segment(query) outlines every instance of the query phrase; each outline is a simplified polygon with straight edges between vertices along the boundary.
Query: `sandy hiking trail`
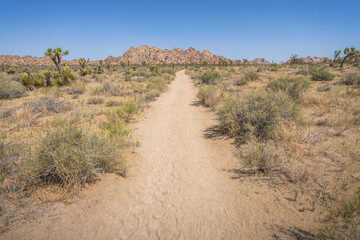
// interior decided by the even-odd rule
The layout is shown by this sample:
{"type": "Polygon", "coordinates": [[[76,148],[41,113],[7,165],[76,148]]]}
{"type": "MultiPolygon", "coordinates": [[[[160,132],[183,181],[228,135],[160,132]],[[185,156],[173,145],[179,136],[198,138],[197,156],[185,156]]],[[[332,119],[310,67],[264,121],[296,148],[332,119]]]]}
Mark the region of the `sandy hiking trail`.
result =
{"type": "Polygon", "coordinates": [[[8,239],[279,239],[278,229],[296,226],[310,231],[312,219],[300,214],[298,210],[288,207],[285,201],[278,198],[266,188],[247,181],[239,181],[232,170],[238,167],[238,161],[234,155],[235,149],[230,140],[212,136],[210,129],[216,125],[216,117],[210,110],[198,104],[196,96],[197,90],[184,71],[180,71],[169,87],[143,116],[136,125],[134,136],[141,144],[137,149],[129,171],[129,175],[126,179],[113,175],[109,175],[99,182],[83,191],[72,204],[55,203],[31,217],[14,224],[1,238],[8,239]]]}

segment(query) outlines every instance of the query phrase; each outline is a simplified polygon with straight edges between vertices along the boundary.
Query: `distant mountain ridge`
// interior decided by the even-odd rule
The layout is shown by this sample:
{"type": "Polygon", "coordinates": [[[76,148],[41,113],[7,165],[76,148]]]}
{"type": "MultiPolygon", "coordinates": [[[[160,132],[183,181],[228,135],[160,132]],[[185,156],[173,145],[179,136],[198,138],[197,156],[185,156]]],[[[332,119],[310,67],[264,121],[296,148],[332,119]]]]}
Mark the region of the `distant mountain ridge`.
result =
{"type": "MultiPolygon", "coordinates": [[[[241,60],[231,60],[224,57],[215,55],[208,50],[199,51],[192,47],[186,50],[178,48],[174,48],[173,50],[165,49],[145,45],[138,47],[132,47],[121,56],[117,57],[110,56],[104,60],[110,61],[114,66],[122,63],[139,64],[173,64],[171,63],[180,64],[204,64],[202,63],[213,64],[226,63],[235,65],[240,64],[241,60]]],[[[53,63],[49,57],[33,57],[29,55],[22,57],[15,55],[0,55],[0,64],[8,64],[16,66],[23,65],[52,65],[53,63]]],[[[248,63],[252,64],[271,64],[263,58],[258,58],[248,63]]],[[[78,65],[78,59],[74,59],[72,60],[64,60],[63,62],[69,65],[78,65]]],[[[90,61],[90,63],[97,63],[97,61],[90,61]]]]}

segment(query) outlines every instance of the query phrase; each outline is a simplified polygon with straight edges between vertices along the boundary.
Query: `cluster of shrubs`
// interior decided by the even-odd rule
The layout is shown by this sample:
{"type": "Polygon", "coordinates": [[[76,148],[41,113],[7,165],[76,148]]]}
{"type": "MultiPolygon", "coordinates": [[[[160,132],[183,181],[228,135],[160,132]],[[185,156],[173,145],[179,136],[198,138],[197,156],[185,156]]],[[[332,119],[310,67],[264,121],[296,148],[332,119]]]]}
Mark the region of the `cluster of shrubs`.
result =
{"type": "Polygon", "coordinates": [[[41,87],[46,86],[63,85],[69,85],[71,82],[76,80],[76,76],[75,75],[68,66],[66,66],[62,69],[61,74],[62,72],[62,76],[61,78],[57,72],[47,71],[43,72],[45,73],[36,73],[35,75],[31,73],[28,69],[25,69],[23,74],[21,78],[21,81],[24,86],[28,88],[35,86],[41,87]]]}

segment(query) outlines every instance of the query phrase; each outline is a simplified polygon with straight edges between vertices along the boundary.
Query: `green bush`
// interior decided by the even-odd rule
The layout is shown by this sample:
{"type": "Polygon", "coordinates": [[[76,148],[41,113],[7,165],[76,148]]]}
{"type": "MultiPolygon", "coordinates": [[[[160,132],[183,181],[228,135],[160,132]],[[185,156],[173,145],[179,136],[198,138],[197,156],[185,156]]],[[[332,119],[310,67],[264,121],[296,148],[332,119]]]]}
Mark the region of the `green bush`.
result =
{"type": "Polygon", "coordinates": [[[206,71],[197,75],[197,79],[200,79],[202,84],[215,84],[218,79],[220,79],[221,76],[219,72],[215,71],[206,71]]]}
{"type": "Polygon", "coordinates": [[[259,79],[259,75],[256,73],[252,71],[250,71],[246,73],[243,77],[243,78],[246,82],[258,80],[259,79]]]}
{"type": "Polygon", "coordinates": [[[4,99],[17,98],[23,96],[25,92],[25,88],[22,86],[14,84],[4,80],[0,79],[0,99],[4,99]]]}
{"type": "Polygon", "coordinates": [[[301,100],[301,97],[304,92],[309,88],[310,84],[308,80],[303,78],[286,78],[284,79],[279,79],[272,81],[268,83],[267,88],[275,92],[282,91],[288,94],[292,99],[297,100],[301,100]]]}
{"type": "Polygon", "coordinates": [[[164,68],[162,71],[162,73],[166,73],[171,75],[175,75],[175,71],[173,69],[169,68],[164,68]]]}
{"type": "Polygon", "coordinates": [[[166,84],[165,80],[163,78],[159,77],[151,79],[149,83],[147,85],[147,89],[152,90],[160,90],[158,91],[163,92],[165,90],[166,84]]]}
{"type": "Polygon", "coordinates": [[[9,69],[5,71],[9,74],[15,74],[16,72],[17,71],[13,68],[9,68],[9,69]]]}
{"type": "Polygon", "coordinates": [[[323,69],[314,69],[312,70],[311,71],[311,80],[314,81],[331,81],[334,77],[334,75],[327,71],[323,69]]]}
{"type": "Polygon", "coordinates": [[[286,93],[280,92],[276,93],[272,92],[262,92],[246,97],[243,101],[230,99],[221,107],[217,113],[223,130],[242,141],[246,141],[251,139],[254,137],[260,140],[266,140],[272,137],[273,131],[279,122],[286,119],[291,120],[295,119],[298,113],[298,109],[297,106],[292,99],[288,97],[286,93]]]}
{"type": "Polygon", "coordinates": [[[59,79],[58,82],[59,85],[68,85],[72,82],[70,81],[74,81],[76,80],[76,76],[74,74],[68,66],[65,66],[62,70],[62,79],[59,79]]]}
{"type": "Polygon", "coordinates": [[[34,85],[37,86],[45,86],[45,76],[42,74],[41,73],[37,74],[34,78],[34,85]]]}
{"type": "Polygon", "coordinates": [[[344,75],[341,80],[341,83],[345,85],[352,86],[356,85],[360,86],[360,74],[358,73],[351,73],[344,75]]]}
{"type": "Polygon", "coordinates": [[[85,76],[91,74],[92,73],[92,69],[88,66],[83,69],[82,68],[79,74],[82,76],[85,76]]]}
{"type": "Polygon", "coordinates": [[[248,147],[249,147],[247,152],[240,152],[241,156],[244,160],[245,165],[254,168],[256,172],[267,173],[270,169],[270,165],[268,157],[265,150],[265,144],[255,143],[253,144],[249,144],[248,147]]]}
{"type": "Polygon", "coordinates": [[[121,143],[109,136],[88,132],[75,123],[71,123],[65,120],[59,120],[53,122],[43,138],[40,141],[32,156],[26,160],[27,168],[27,176],[32,180],[38,183],[43,182],[51,182],[59,184],[63,186],[74,185],[88,182],[94,179],[98,173],[105,172],[116,172],[123,175],[127,174],[125,162],[120,153],[121,149],[121,143]]]}
{"type": "Polygon", "coordinates": [[[132,73],[131,72],[131,76],[135,77],[135,76],[139,77],[143,77],[147,78],[151,76],[151,73],[146,71],[136,71],[132,73]]]}
{"type": "Polygon", "coordinates": [[[33,79],[30,75],[29,73],[25,72],[24,72],[21,79],[22,83],[25,87],[29,87],[34,85],[34,83],[35,83],[33,79]]]}

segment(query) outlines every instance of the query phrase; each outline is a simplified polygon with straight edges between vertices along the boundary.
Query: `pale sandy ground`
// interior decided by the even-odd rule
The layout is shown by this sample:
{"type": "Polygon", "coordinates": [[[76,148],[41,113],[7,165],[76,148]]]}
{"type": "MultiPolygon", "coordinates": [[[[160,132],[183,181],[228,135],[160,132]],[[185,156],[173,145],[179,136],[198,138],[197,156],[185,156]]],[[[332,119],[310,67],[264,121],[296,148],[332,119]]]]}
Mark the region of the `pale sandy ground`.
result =
{"type": "Polygon", "coordinates": [[[292,235],[291,231],[295,227],[308,231],[314,231],[314,220],[311,214],[301,213],[284,199],[276,197],[273,190],[249,181],[238,179],[232,170],[240,167],[238,161],[234,155],[235,147],[223,137],[210,137],[208,129],[217,124],[215,115],[207,109],[198,104],[196,96],[197,90],[184,71],[180,71],[165,93],[160,97],[136,124],[135,138],[142,144],[136,151],[136,156],[132,161],[129,175],[126,179],[113,175],[108,175],[101,181],[86,188],[72,204],[59,203],[53,204],[23,221],[14,224],[0,238],[7,239],[291,239],[296,238],[296,234],[292,235]]]}

